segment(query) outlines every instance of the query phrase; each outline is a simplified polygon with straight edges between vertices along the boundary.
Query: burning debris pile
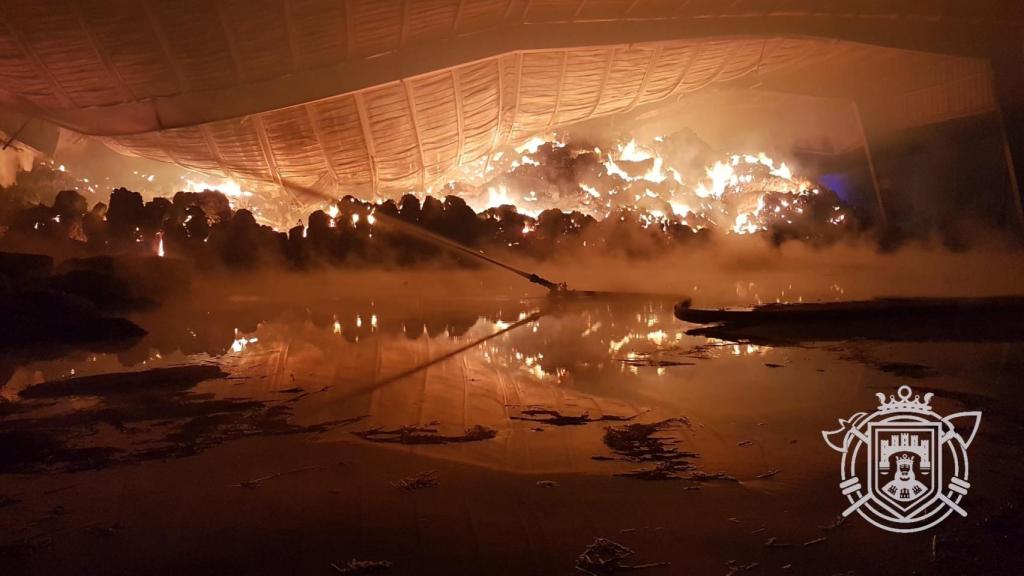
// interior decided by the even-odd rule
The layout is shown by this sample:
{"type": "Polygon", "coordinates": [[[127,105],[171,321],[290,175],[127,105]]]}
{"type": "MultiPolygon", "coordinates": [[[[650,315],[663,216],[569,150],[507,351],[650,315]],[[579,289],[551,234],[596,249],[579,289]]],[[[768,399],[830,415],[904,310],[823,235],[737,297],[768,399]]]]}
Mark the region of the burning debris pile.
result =
{"type": "Polygon", "coordinates": [[[447,186],[444,200],[429,196],[422,200],[410,193],[397,200],[369,202],[347,196],[311,213],[305,224],[300,223],[286,232],[259,223],[251,210],[234,208],[230,197],[218,191],[180,192],[169,198],[157,197],[145,203],[141,194],[122,188],[114,190],[108,202],[92,206],[76,191],[62,191],[50,207],[39,203],[6,213],[0,245],[9,250],[43,251],[66,256],[117,253],[169,255],[192,259],[202,266],[250,267],[271,264],[305,268],[318,265],[408,265],[449,255],[385,222],[398,220],[474,248],[515,252],[540,259],[567,249],[621,254],[631,257],[651,256],[680,243],[702,239],[717,230],[729,233],[768,233],[776,241],[792,238],[825,243],[850,231],[856,223],[833,193],[793,174],[784,163],[778,166],[765,155],[734,155],[707,168],[705,177],[690,184],[658,154],[657,148],[670,146],[663,138],[651,149],[630,141],[610,152],[551,141],[535,141],[519,149],[514,160],[498,152],[484,173],[502,173],[477,187],[465,182],[447,186]]]}
{"type": "Polygon", "coordinates": [[[556,136],[536,137],[517,148],[496,152],[479,172],[465,171],[462,180],[445,188],[465,198],[475,209],[484,210],[502,205],[515,205],[520,213],[535,215],[550,209],[577,211],[600,220],[636,217],[642,227],[667,229],[673,224],[683,224],[691,230],[715,229],[744,234],[766,231],[789,238],[806,238],[830,234],[829,227],[845,229],[852,224],[852,213],[842,206],[834,193],[808,179],[795,175],[785,161],[778,164],[764,153],[726,154],[719,158],[687,131],[664,137],[657,137],[642,144],[633,139],[605,147],[561,140],[556,136]]]}

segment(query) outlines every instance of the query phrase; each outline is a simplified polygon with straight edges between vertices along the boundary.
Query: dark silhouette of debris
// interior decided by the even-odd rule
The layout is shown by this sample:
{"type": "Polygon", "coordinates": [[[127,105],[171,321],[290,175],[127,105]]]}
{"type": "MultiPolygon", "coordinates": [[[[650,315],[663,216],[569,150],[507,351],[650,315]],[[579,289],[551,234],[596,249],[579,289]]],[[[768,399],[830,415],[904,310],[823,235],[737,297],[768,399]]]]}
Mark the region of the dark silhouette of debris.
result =
{"type": "Polygon", "coordinates": [[[362,431],[356,431],[352,433],[367,441],[386,443],[411,444],[441,444],[474,442],[492,439],[497,435],[497,431],[480,425],[476,425],[459,435],[446,435],[439,433],[437,429],[432,427],[404,426],[396,429],[386,430],[378,427],[362,431]]]}
{"type": "Polygon", "coordinates": [[[69,396],[106,396],[143,393],[156,389],[183,390],[191,388],[200,382],[207,380],[227,377],[228,373],[224,372],[216,365],[202,364],[153,369],[137,372],[128,372],[87,376],[45,382],[29,387],[18,394],[23,398],[59,398],[69,396]]]}
{"type": "Polygon", "coordinates": [[[439,482],[436,476],[436,470],[429,470],[413,476],[407,477],[391,483],[393,487],[409,491],[413,491],[436,486],[439,482]]]}
{"type": "Polygon", "coordinates": [[[329,563],[336,573],[353,576],[378,573],[390,569],[392,565],[391,561],[381,560],[383,561],[371,560],[358,560],[354,559],[341,563],[329,563]]]}
{"type": "MultiPolygon", "coordinates": [[[[732,341],[759,342],[770,344],[787,344],[849,340],[859,338],[884,341],[1024,341],[1024,328],[1016,319],[1024,316],[1024,298],[1013,296],[984,298],[896,298],[846,302],[802,304],[774,304],[759,306],[751,310],[706,310],[676,304],[675,314],[680,320],[708,325],[687,331],[687,334],[711,337],[732,341]]],[[[892,371],[915,377],[921,373],[922,368],[895,363],[887,366],[892,371]]]]}
{"type": "Polygon", "coordinates": [[[627,416],[622,416],[609,414],[605,414],[596,418],[590,416],[588,412],[584,412],[578,416],[572,416],[563,414],[557,410],[544,408],[529,408],[520,411],[517,415],[509,416],[513,420],[520,420],[540,423],[557,426],[570,426],[587,424],[592,422],[607,421],[629,421],[634,419],[639,415],[627,416]]]}
{"type": "Polygon", "coordinates": [[[667,430],[689,424],[686,418],[680,417],[647,424],[631,424],[619,427],[608,427],[603,438],[604,443],[613,451],[615,457],[593,456],[594,460],[619,460],[648,465],[615,475],[647,480],[668,480],[685,479],[698,481],[708,479],[694,469],[694,465],[689,461],[698,454],[678,450],[678,439],[658,435],[667,430]]]}
{"type": "Polygon", "coordinates": [[[595,538],[594,542],[589,545],[577,558],[575,566],[577,571],[588,576],[598,576],[614,574],[624,572],[671,565],[671,562],[659,562],[640,564],[623,564],[623,562],[635,556],[635,552],[631,549],[611,540],[603,538],[595,538]]]}
{"type": "Polygon", "coordinates": [[[662,367],[685,366],[691,366],[696,364],[693,362],[677,361],[651,357],[651,356],[641,356],[617,359],[618,361],[626,365],[641,367],[662,367]]]}
{"type": "Polygon", "coordinates": [[[0,414],[0,472],[67,471],[104,468],[116,464],[190,456],[229,440],[256,436],[322,432],[360,420],[363,416],[307,426],[289,423],[291,412],[288,407],[249,399],[221,398],[192,392],[201,381],[229,376],[216,365],[202,364],[153,369],[137,372],[121,372],[55,380],[33,385],[20,392],[22,410],[14,418],[0,414]],[[97,400],[70,413],[52,413],[45,410],[52,400],[86,395],[97,400]],[[111,428],[134,440],[116,446],[108,445],[108,435],[97,432],[111,428]]]}

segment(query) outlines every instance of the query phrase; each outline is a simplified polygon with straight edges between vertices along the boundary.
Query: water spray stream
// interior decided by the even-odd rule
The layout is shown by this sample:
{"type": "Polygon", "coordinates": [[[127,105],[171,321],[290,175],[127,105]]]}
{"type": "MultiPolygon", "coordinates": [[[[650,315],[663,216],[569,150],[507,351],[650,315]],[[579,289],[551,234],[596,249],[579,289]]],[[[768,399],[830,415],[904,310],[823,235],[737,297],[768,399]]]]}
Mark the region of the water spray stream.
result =
{"type": "Polygon", "coordinates": [[[543,286],[552,292],[564,292],[568,291],[566,284],[553,282],[538,275],[514,267],[489,256],[480,250],[475,250],[455,241],[398,218],[389,215],[376,212],[374,217],[395,227],[407,234],[459,253],[467,254],[507,270],[525,278],[531,282],[543,286]]]}

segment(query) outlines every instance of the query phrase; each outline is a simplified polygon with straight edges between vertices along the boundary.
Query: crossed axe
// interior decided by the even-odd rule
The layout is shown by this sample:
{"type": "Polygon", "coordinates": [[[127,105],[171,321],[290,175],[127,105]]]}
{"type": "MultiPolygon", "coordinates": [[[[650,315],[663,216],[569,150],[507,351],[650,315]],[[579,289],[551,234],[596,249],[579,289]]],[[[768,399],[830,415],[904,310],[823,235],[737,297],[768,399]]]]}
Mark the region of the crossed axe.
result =
{"type": "MultiPolygon", "coordinates": [[[[953,413],[941,419],[943,427],[939,443],[939,449],[950,441],[958,441],[965,452],[975,437],[980,423],[981,411],[953,413]],[[965,420],[964,429],[969,428],[970,432],[965,439],[958,431],[954,422],[957,418],[965,420]]],[[[839,419],[840,429],[822,432],[825,442],[836,451],[843,453],[847,452],[854,437],[870,445],[870,439],[859,429],[859,425],[868,415],[864,412],[859,412],[847,419],[839,419]]],[[[950,479],[948,490],[965,496],[971,483],[960,477],[955,476],[950,479]]],[[[843,481],[839,486],[844,496],[861,490],[862,486],[859,478],[854,476],[843,481]]],[[[841,513],[845,518],[875,497],[869,491],[841,513]]],[[[938,495],[939,499],[962,516],[967,517],[967,512],[940,490],[938,495]]]]}

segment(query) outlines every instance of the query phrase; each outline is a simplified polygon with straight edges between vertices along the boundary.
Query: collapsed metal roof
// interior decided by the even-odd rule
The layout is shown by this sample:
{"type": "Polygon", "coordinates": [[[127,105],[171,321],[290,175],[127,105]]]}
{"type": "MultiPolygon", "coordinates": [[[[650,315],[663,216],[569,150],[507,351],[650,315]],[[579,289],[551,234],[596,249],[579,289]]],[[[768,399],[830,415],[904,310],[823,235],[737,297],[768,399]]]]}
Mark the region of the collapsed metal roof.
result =
{"type": "MultiPolygon", "coordinates": [[[[117,150],[236,180],[277,184],[280,189],[312,189],[331,194],[390,194],[425,189],[454,177],[460,167],[485,160],[497,146],[520,143],[534,134],[596,117],[615,115],[751,76],[759,81],[786,77],[813,66],[826,71],[830,62],[864,62],[883,50],[931,62],[952,62],[904,89],[905,94],[927,88],[937,74],[944,83],[986,74],[984,62],[941,32],[948,26],[973,27],[991,20],[1019,21],[1021,8],[995,1],[983,16],[949,10],[940,3],[914,3],[914,10],[869,2],[858,8],[824,9],[811,2],[692,2],[588,0],[347,0],[147,0],[11,0],[0,5],[0,105],[100,138],[117,150]],[[907,51],[902,48],[966,53],[964,58],[907,51]],[[901,49],[873,47],[862,42],[896,46],[901,49]]],[[[986,97],[974,95],[966,109],[984,109],[986,97]]]]}

